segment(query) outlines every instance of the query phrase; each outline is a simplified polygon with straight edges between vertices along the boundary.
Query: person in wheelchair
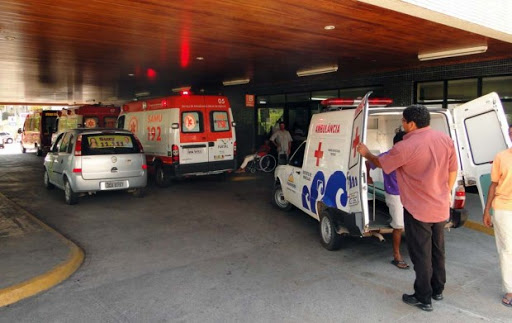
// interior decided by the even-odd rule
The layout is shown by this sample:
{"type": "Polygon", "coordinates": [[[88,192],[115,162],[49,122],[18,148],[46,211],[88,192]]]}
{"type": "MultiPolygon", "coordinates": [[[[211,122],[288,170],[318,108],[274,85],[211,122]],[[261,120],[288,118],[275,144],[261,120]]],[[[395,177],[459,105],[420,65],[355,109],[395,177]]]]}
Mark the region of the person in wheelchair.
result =
{"type": "Polygon", "coordinates": [[[266,155],[271,152],[270,142],[267,138],[262,145],[261,145],[256,153],[248,155],[245,157],[243,162],[239,169],[235,172],[237,173],[241,173],[245,172],[245,169],[249,162],[253,161],[256,157],[260,158],[266,155]]]}

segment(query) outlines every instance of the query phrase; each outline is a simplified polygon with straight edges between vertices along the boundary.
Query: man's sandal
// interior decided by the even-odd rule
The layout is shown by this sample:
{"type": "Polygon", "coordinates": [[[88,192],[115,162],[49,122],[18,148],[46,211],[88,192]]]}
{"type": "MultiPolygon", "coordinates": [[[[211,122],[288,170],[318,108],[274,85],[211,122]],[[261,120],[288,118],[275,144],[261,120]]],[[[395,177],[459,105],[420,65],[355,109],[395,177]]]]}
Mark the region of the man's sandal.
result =
{"type": "Polygon", "coordinates": [[[512,307],[512,296],[511,298],[507,298],[507,297],[505,294],[502,299],[502,303],[503,305],[508,307],[512,307]]]}
{"type": "Polygon", "coordinates": [[[409,269],[409,266],[405,261],[401,260],[400,261],[393,259],[391,262],[391,264],[395,265],[397,268],[402,269],[409,269]]]}

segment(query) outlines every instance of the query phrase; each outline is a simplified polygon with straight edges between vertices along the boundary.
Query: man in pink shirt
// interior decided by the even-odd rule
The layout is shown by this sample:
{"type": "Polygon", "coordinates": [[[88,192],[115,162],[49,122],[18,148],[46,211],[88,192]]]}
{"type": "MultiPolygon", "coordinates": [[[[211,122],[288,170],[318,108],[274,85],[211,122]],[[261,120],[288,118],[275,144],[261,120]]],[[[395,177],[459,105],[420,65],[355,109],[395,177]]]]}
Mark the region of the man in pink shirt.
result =
{"type": "Polygon", "coordinates": [[[430,114],[427,108],[421,105],[411,105],[403,111],[402,128],[407,132],[402,141],[393,146],[387,155],[378,157],[372,154],[364,144],[359,144],[357,148],[360,154],[385,172],[389,173],[396,170],[401,199],[404,209],[405,232],[409,253],[416,275],[414,286],[414,295],[403,294],[402,299],[405,303],[419,308],[425,311],[433,311],[432,300],[442,300],[444,287],[446,281],[444,239],[444,226],[449,218],[451,198],[451,191],[456,178],[458,166],[453,141],[448,135],[430,128],[430,114]]]}

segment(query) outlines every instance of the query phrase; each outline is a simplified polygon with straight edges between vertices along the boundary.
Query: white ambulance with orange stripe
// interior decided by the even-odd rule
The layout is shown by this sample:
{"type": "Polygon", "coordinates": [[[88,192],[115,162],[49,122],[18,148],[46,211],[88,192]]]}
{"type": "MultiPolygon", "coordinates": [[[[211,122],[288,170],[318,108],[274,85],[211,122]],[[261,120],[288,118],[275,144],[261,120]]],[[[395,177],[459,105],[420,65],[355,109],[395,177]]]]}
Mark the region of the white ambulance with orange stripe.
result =
{"type": "MultiPolygon", "coordinates": [[[[342,236],[349,235],[361,237],[374,236],[383,239],[382,233],[391,233],[392,229],[388,224],[389,216],[384,204],[376,204],[375,200],[384,200],[384,191],[382,169],[369,171],[374,184],[368,184],[365,160],[355,151],[358,142],[364,142],[373,154],[378,155],[389,150],[393,144],[392,140],[401,123],[403,107],[383,107],[382,104],[390,104],[390,99],[371,99],[368,93],[362,100],[330,99],[321,102],[329,111],[313,115],[310,125],[307,140],[292,154],[287,165],[277,166],[275,173],[273,202],[279,209],[290,210],[293,205],[319,221],[322,245],[329,250],[339,249],[342,236]],[[373,104],[381,107],[369,107],[373,104]]],[[[458,178],[452,190],[453,200],[449,227],[461,227],[467,218],[465,206],[465,186],[477,186],[483,206],[490,183],[491,164],[496,153],[512,146],[508,133],[508,125],[499,96],[494,92],[467,103],[448,109],[434,108],[430,109],[431,120],[430,127],[449,135],[453,140],[459,163],[458,178]]]]}
{"type": "Polygon", "coordinates": [[[158,186],[169,186],[171,178],[190,176],[217,174],[231,172],[236,169],[236,145],[235,124],[229,102],[226,96],[192,95],[185,91],[178,95],[131,102],[123,105],[118,121],[118,128],[131,130],[140,140],[146,153],[147,163],[154,175],[158,186]]]}

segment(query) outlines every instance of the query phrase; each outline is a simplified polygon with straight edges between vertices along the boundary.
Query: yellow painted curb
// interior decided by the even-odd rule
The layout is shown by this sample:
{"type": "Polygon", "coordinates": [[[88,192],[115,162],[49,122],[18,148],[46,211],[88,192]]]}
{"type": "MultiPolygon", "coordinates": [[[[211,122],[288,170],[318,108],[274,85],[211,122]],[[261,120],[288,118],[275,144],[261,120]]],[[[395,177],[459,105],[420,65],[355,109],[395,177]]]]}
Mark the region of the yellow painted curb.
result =
{"type": "MultiPolygon", "coordinates": [[[[45,230],[53,234],[66,245],[69,247],[70,251],[68,257],[65,261],[51,269],[50,271],[23,282],[0,290],[0,307],[8,305],[29,297],[46,290],[58,284],[66,279],[78,269],[82,263],[84,258],[84,252],[74,243],[66,238],[61,234],[53,229],[18,206],[19,211],[24,213],[45,230]]],[[[0,193],[0,197],[8,200],[7,198],[0,193]]]]}
{"type": "Polygon", "coordinates": [[[494,230],[491,226],[491,228],[489,228],[480,223],[469,220],[467,220],[464,225],[465,227],[488,234],[494,236],[494,230]]]}

